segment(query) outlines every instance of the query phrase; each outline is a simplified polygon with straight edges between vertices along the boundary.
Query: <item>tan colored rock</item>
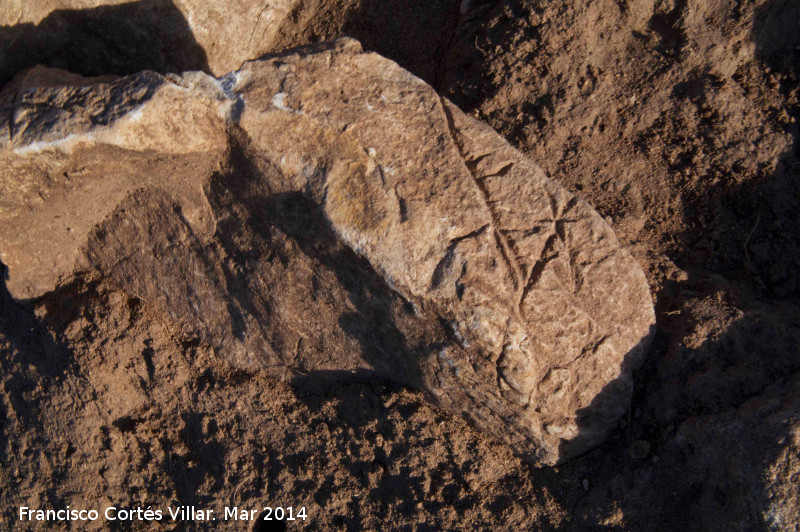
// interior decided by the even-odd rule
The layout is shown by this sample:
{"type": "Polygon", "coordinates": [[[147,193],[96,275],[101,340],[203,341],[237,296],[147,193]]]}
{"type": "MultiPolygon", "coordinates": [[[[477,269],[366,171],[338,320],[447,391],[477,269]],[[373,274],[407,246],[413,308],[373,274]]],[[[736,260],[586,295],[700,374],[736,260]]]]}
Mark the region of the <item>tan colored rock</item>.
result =
{"type": "Polygon", "coordinates": [[[225,117],[232,104],[206,75],[194,73],[172,80],[151,72],[87,86],[82,82],[73,85],[54,87],[56,80],[75,84],[75,75],[54,70],[35,68],[23,79],[10,84],[16,91],[4,91],[0,106],[11,118],[3,125],[0,140],[5,148],[0,154],[0,160],[12,177],[0,181],[0,217],[10,234],[3,243],[0,259],[17,272],[13,283],[15,296],[26,298],[41,295],[72,275],[80,258],[81,248],[98,222],[111,214],[120,202],[136,190],[145,187],[161,187],[182,202],[184,215],[197,233],[211,235],[215,229],[199,176],[176,173],[169,165],[161,171],[160,162],[172,155],[187,155],[199,152],[220,154],[227,148],[225,117]],[[164,180],[164,174],[171,174],[172,180],[164,180]],[[30,87],[38,81],[40,88],[30,87]]]}
{"type": "Polygon", "coordinates": [[[0,3],[0,85],[8,71],[15,72],[32,60],[43,63],[52,61],[61,68],[73,68],[77,65],[93,74],[125,71],[138,64],[138,69],[150,68],[161,71],[190,68],[203,69],[219,75],[237,68],[246,60],[270,51],[281,24],[298,2],[294,0],[275,0],[227,2],[223,3],[197,0],[28,0],[11,0],[0,3]]]}
{"type": "Polygon", "coordinates": [[[607,435],[631,400],[631,373],[641,361],[655,325],[649,288],[640,268],[594,209],[546,178],[540,170],[486,126],[466,116],[420,80],[379,55],[362,53],[357,41],[341,39],[332,44],[249,63],[218,81],[196,72],[168,78],[147,73],[92,85],[21,89],[4,101],[10,117],[0,163],[14,171],[0,199],[0,252],[9,269],[8,289],[17,297],[36,297],[84,271],[103,275],[128,291],[162,306],[186,334],[212,345],[219,355],[240,368],[267,368],[304,387],[344,379],[381,377],[425,390],[436,403],[463,416],[534,463],[552,464],[593,447],[607,435]]]}

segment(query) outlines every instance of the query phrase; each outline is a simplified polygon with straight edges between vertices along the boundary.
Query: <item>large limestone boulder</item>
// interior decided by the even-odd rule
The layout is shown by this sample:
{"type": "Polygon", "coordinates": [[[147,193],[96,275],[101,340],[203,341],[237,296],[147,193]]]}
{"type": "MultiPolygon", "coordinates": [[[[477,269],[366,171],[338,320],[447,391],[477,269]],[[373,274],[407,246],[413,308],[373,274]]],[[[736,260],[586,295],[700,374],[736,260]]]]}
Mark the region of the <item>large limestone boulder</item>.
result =
{"type": "Polygon", "coordinates": [[[383,378],[424,390],[434,403],[457,412],[534,463],[554,464],[600,443],[627,407],[632,389],[631,372],[640,364],[654,329],[653,305],[643,271],[589,204],[565,191],[485,125],[465,115],[418,78],[376,54],[363,53],[357,41],[342,38],[334,43],[262,59],[218,79],[196,72],[165,76],[147,72],[116,79],[88,79],[40,67],[13,81],[0,96],[0,163],[7,171],[0,185],[0,258],[9,267],[8,288],[16,298],[35,298],[81,275],[100,275],[132,294],[162,306],[183,335],[210,344],[222,358],[241,369],[270,371],[306,388],[351,379],[383,378]]]}

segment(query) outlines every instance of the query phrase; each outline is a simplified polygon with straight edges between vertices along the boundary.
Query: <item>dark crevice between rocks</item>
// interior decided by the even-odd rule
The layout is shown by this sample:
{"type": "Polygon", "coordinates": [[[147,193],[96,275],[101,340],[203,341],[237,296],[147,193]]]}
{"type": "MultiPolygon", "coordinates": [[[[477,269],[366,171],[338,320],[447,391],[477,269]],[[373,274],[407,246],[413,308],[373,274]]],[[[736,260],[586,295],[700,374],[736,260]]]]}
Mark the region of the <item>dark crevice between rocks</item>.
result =
{"type": "Polygon", "coordinates": [[[55,10],[37,24],[24,23],[13,26],[0,27],[0,86],[4,85],[21,71],[39,64],[62,69],[85,76],[126,75],[150,69],[162,73],[195,70],[209,71],[206,53],[195,39],[187,21],[172,0],[141,0],[123,4],[76,10],[55,10]]]}
{"type": "Polygon", "coordinates": [[[299,3],[283,23],[274,46],[276,50],[325,41],[344,35],[358,39],[366,51],[373,51],[393,60],[437,89],[442,81],[443,67],[460,20],[459,0],[312,0],[299,3]]]}
{"type": "MultiPolygon", "coordinates": [[[[500,74],[488,66],[498,59],[498,54],[507,49],[507,43],[516,41],[515,31],[521,21],[530,19],[532,15],[538,8],[535,3],[505,0],[473,0],[469,9],[461,18],[451,38],[451,43],[442,62],[442,67],[440,85],[435,88],[465,112],[470,113],[479,107],[481,103],[494,97],[500,88],[494,77],[500,74]]],[[[528,38],[529,42],[534,43],[540,40],[538,27],[530,24],[528,38]]],[[[518,119],[525,120],[526,113],[517,113],[518,119]]]]}
{"type": "Polygon", "coordinates": [[[388,2],[384,0],[362,0],[358,8],[349,12],[341,33],[358,38],[366,50],[374,51],[395,61],[405,68],[423,79],[437,90],[442,80],[442,62],[449,49],[459,18],[459,2],[450,0],[397,0],[388,2]]]}

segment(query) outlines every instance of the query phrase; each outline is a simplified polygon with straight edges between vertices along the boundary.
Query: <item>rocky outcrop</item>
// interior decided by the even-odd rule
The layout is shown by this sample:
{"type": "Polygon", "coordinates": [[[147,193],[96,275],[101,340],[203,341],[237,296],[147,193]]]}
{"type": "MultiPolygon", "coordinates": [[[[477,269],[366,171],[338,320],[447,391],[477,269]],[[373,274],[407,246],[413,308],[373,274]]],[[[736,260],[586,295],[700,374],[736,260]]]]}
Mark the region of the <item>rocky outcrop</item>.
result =
{"type": "Polygon", "coordinates": [[[75,68],[86,74],[126,73],[147,68],[162,71],[173,71],[190,68],[207,70],[220,75],[239,67],[244,60],[258,56],[271,50],[277,33],[284,20],[299,3],[295,0],[271,0],[217,4],[194,0],[51,0],[33,2],[11,0],[0,7],[0,84],[8,73],[38,63],[70,69],[75,68]]]}
{"type": "Polygon", "coordinates": [[[220,356],[237,367],[275,372],[303,387],[345,379],[384,378],[424,390],[436,404],[457,412],[534,463],[553,464],[591,448],[603,439],[631,400],[631,373],[641,361],[654,327],[653,305],[643,272],[594,209],[545,177],[541,170],[486,126],[465,115],[419,79],[379,55],[363,53],[356,40],[342,40],[251,62],[219,79],[195,72],[165,76],[147,72],[116,79],[80,79],[63,72],[37,68],[10,85],[0,98],[3,120],[0,161],[10,174],[0,185],[0,258],[9,267],[8,290],[17,298],[36,298],[79,274],[102,275],[129,293],[161,306],[184,334],[211,345],[220,356]]]}

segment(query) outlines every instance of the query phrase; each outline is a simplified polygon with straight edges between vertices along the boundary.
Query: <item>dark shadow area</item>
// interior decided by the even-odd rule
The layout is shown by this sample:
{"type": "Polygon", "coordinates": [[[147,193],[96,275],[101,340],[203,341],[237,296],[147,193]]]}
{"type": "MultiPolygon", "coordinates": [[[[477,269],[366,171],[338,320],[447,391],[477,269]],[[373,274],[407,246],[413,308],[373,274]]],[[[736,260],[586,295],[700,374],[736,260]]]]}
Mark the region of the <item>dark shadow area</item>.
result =
{"type": "MultiPolygon", "coordinates": [[[[726,279],[739,285],[738,292],[742,299],[755,298],[787,299],[797,295],[800,283],[797,266],[800,262],[800,192],[800,159],[798,149],[800,106],[789,104],[784,110],[796,119],[787,122],[785,129],[792,137],[792,146],[777,162],[775,171],[771,175],[757,176],[737,182],[734,177],[727,177],[700,188],[698,192],[684,191],[683,198],[685,208],[679,242],[670,254],[673,260],[685,270],[702,272],[706,275],[722,275],[726,279]]],[[[713,80],[704,81],[697,78],[674,88],[677,96],[702,100],[706,91],[713,90],[713,80]]],[[[704,124],[693,134],[713,154],[715,139],[714,124],[704,124]]],[[[670,165],[670,172],[681,173],[693,167],[693,152],[688,151],[670,165]]],[[[735,163],[727,172],[745,171],[735,163]]],[[[797,99],[796,92],[788,101],[797,99]]]]}
{"type": "Polygon", "coordinates": [[[512,19],[517,18],[522,20],[529,19],[534,8],[531,4],[521,8],[518,2],[501,2],[494,0],[479,0],[472,3],[472,7],[457,27],[452,38],[452,44],[446,53],[444,69],[440,85],[434,87],[466,113],[475,109],[483,102],[491,100],[497,93],[499,89],[498,73],[489,71],[485,68],[499,49],[503,50],[507,43],[515,40],[516,26],[522,26],[527,33],[527,45],[532,45],[540,41],[539,28],[530,24],[514,24],[512,19]],[[510,12],[504,11],[505,6],[510,12]]]}
{"type": "Polygon", "coordinates": [[[650,19],[648,23],[649,29],[657,34],[660,40],[658,50],[667,57],[677,57],[687,42],[685,31],[682,29],[683,19],[687,5],[687,0],[677,0],[674,4],[673,8],[667,12],[656,12],[650,19]]]}
{"type": "MultiPolygon", "coordinates": [[[[68,347],[58,340],[34,312],[32,306],[15,301],[9,293],[6,286],[7,267],[0,262],[0,464],[4,472],[12,472],[20,478],[49,478],[55,483],[64,482],[69,469],[64,462],[52,462],[45,470],[35,458],[47,453],[48,440],[45,429],[52,421],[43,415],[41,405],[48,400],[50,391],[69,377],[74,369],[74,360],[68,347]],[[25,442],[20,450],[21,433],[25,442]],[[26,461],[20,459],[21,454],[30,459],[26,461]]],[[[62,507],[66,504],[56,488],[51,487],[41,492],[41,501],[51,507],[62,507]]],[[[20,518],[15,508],[6,507],[2,510],[5,522],[12,523],[20,518]]],[[[75,451],[70,443],[62,448],[67,459],[75,451]]]]}
{"type": "Polygon", "coordinates": [[[347,0],[300,2],[280,28],[274,49],[278,50],[305,44],[326,41],[345,34],[358,39],[366,50],[376,52],[395,61],[436,88],[442,80],[443,62],[450,48],[459,19],[459,0],[347,0]]]}
{"type": "Polygon", "coordinates": [[[277,336],[268,323],[279,320],[263,313],[278,306],[274,298],[285,298],[290,291],[279,288],[280,284],[290,282],[279,271],[307,266],[314,275],[295,279],[292,289],[298,299],[313,298],[315,308],[304,310],[300,300],[296,312],[303,316],[308,331],[328,331],[318,338],[311,335],[299,345],[295,366],[298,370],[293,384],[299,388],[321,389],[342,381],[380,382],[388,378],[405,385],[420,387],[418,360],[435,347],[435,339],[444,335],[416,316],[407,302],[388,287],[382,276],[374,270],[367,260],[342,243],[330,226],[320,207],[301,192],[271,194],[263,175],[264,169],[255,168],[253,161],[259,159],[253,154],[248,155],[246,146],[235,141],[231,154],[231,171],[212,183],[210,196],[218,221],[217,238],[226,256],[244,267],[236,271],[226,267],[225,285],[236,301],[236,313],[253,315],[258,323],[266,325],[260,333],[268,338],[277,336]],[[337,354],[337,344],[329,337],[337,329],[358,342],[361,357],[375,372],[360,370],[346,347],[337,354]],[[332,356],[340,361],[339,370],[303,371],[332,356]],[[409,346],[406,338],[422,338],[425,343],[409,346]],[[265,256],[275,268],[263,268],[265,256]],[[270,291],[259,290],[264,285],[273,286],[270,291]]]}
{"type": "Polygon", "coordinates": [[[205,52],[197,43],[187,22],[172,0],[141,0],[124,4],[80,10],[55,10],[38,24],[23,24],[0,28],[0,87],[20,71],[38,64],[64,69],[84,76],[125,75],[148,69],[164,73],[191,70],[209,70],[205,52]]]}
{"type": "Polygon", "coordinates": [[[257,517],[256,521],[252,528],[252,532],[283,532],[287,530],[287,521],[283,518],[278,518],[275,509],[262,511],[257,517]]]}
{"type": "Polygon", "coordinates": [[[753,371],[761,363],[769,364],[776,348],[788,354],[800,341],[800,328],[796,319],[793,328],[777,338],[768,324],[770,317],[758,316],[744,319],[728,327],[722,335],[694,349],[686,348],[674,353],[667,335],[659,333],[650,359],[637,375],[638,385],[630,409],[603,445],[563,466],[558,483],[580,485],[581,478],[593,479],[590,490],[573,489],[566,492],[561,502],[574,510],[574,527],[591,528],[608,517],[609,509],[616,507],[624,517],[625,529],[674,530],[774,529],[776,500],[770,484],[787,486],[791,478],[777,478],[773,464],[783,462],[793,425],[800,422],[800,372],[800,360],[789,366],[775,366],[753,371]],[[673,371],[672,379],[663,376],[673,371]]]}
{"type": "Polygon", "coordinates": [[[756,46],[756,52],[759,58],[766,63],[774,70],[794,74],[795,78],[800,74],[800,49],[800,4],[793,0],[774,0],[765,4],[757,11],[752,33],[752,38],[756,46]]]}
{"type": "MultiPolygon", "coordinates": [[[[301,391],[300,398],[309,403],[314,401],[309,399],[308,395],[323,396],[329,395],[334,393],[343,386],[356,385],[363,385],[371,387],[394,386],[401,386],[392,382],[390,379],[371,370],[357,370],[353,371],[343,370],[314,370],[310,371],[296,370],[292,375],[291,385],[301,391]]],[[[342,419],[352,426],[361,426],[372,419],[359,416],[344,415],[342,419]]]]}
{"type": "MultiPolygon", "coordinates": [[[[723,181],[717,185],[703,188],[702,196],[686,197],[687,206],[682,250],[673,260],[689,269],[699,268],[737,282],[745,288],[740,291],[743,299],[752,298],[782,300],[796,298],[800,292],[800,172],[800,39],[800,5],[791,0],[776,0],[765,5],[756,12],[752,35],[758,59],[765,68],[743,76],[737,75],[737,82],[747,90],[757,91],[760,85],[775,83],[784,102],[776,102],[785,114],[782,119],[776,120],[780,112],[770,117],[776,129],[785,131],[792,137],[792,145],[777,163],[775,171],[758,182],[732,185],[723,181]]],[[[676,88],[678,95],[702,104],[707,91],[713,91],[720,80],[707,77],[687,81],[676,88]]],[[[715,133],[711,126],[704,126],[697,133],[712,150],[715,133]]],[[[678,161],[672,170],[681,171],[691,161],[678,161]]]]}
{"type": "Polygon", "coordinates": [[[610,415],[618,409],[620,404],[620,398],[633,393],[631,386],[633,380],[629,377],[633,368],[640,365],[649,353],[652,342],[656,334],[656,327],[652,325],[649,333],[632,349],[623,358],[620,374],[626,377],[620,377],[610,382],[597,394],[589,405],[576,411],[576,422],[578,433],[575,437],[567,441],[563,440],[559,447],[559,455],[567,459],[576,456],[575,448],[584,448],[592,442],[596,445],[607,439],[608,428],[606,422],[610,415]]]}
{"type": "MultiPolygon", "coordinates": [[[[8,344],[10,351],[4,355],[4,363],[11,361],[5,357],[12,356],[16,358],[18,363],[46,378],[55,378],[67,371],[70,361],[69,350],[48,331],[46,325],[35,315],[31,306],[14,300],[6,287],[7,267],[0,261],[0,334],[8,344]]],[[[63,289],[68,293],[75,292],[68,286],[63,289]]],[[[71,301],[64,301],[65,306],[71,301]]]]}
{"type": "MultiPolygon", "coordinates": [[[[263,202],[267,217],[275,227],[292,239],[304,254],[335,275],[336,281],[345,291],[354,310],[339,313],[336,324],[348,336],[358,341],[361,356],[376,372],[370,380],[391,379],[398,383],[419,388],[421,383],[417,361],[441,345],[435,340],[443,337],[442,331],[436,330],[422,318],[414,315],[413,307],[389,287],[381,275],[373,269],[367,260],[342,243],[327,223],[325,213],[302,193],[277,194],[263,202]],[[425,338],[425,343],[417,346],[409,345],[407,338],[425,338]],[[432,335],[426,335],[419,329],[431,329],[432,335]]],[[[329,378],[337,379],[338,370],[330,371],[315,371],[312,375],[300,376],[292,384],[312,379],[325,380],[329,378]]],[[[362,372],[361,379],[369,377],[362,372]]]]}
{"type": "Polygon", "coordinates": [[[236,368],[259,368],[285,378],[289,370],[297,377],[295,386],[327,387],[333,382],[390,380],[419,389],[423,386],[419,361],[446,341],[446,333],[436,320],[417,316],[415,308],[390,286],[365,258],[358,255],[335,234],[320,206],[301,192],[272,193],[270,184],[280,184],[283,177],[256,153],[248,153],[247,141],[234,130],[229,158],[212,178],[206,192],[216,223],[216,234],[207,241],[201,241],[167,192],[159,190],[135,190],[90,235],[86,248],[88,262],[103,277],[144,300],[157,304],[182,328],[182,335],[192,336],[213,347],[218,355],[236,368]]]}
{"type": "Polygon", "coordinates": [[[204,430],[204,418],[214,419],[212,414],[188,412],[181,414],[182,427],[179,433],[180,442],[186,447],[188,453],[173,453],[169,460],[163,463],[164,471],[170,475],[174,484],[178,499],[185,504],[205,501],[210,493],[217,493],[223,489],[226,471],[225,454],[225,446],[217,439],[208,435],[204,430]],[[202,485],[208,491],[204,493],[199,489],[202,485]]]}
{"type": "MultiPolygon", "coordinates": [[[[674,254],[673,260],[687,271],[697,271],[696,277],[724,276],[725,281],[717,284],[731,290],[729,294],[746,307],[748,300],[796,300],[800,286],[800,196],[800,159],[797,122],[789,128],[793,138],[793,145],[778,162],[776,171],[763,181],[756,183],[722,184],[705,188],[701,195],[686,196],[685,230],[680,236],[682,245],[674,254]],[[730,288],[726,282],[734,283],[730,288]]],[[[790,111],[800,121],[800,108],[796,107],[790,111]]]]}
{"type": "Polygon", "coordinates": [[[449,50],[459,18],[459,2],[451,0],[406,0],[390,2],[383,0],[362,0],[358,9],[350,12],[342,33],[358,38],[367,50],[374,51],[395,61],[436,88],[440,85],[444,67],[443,62],[449,50]]]}

